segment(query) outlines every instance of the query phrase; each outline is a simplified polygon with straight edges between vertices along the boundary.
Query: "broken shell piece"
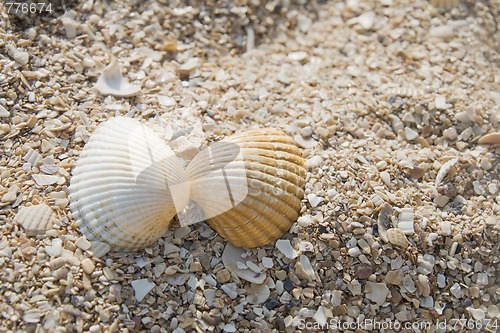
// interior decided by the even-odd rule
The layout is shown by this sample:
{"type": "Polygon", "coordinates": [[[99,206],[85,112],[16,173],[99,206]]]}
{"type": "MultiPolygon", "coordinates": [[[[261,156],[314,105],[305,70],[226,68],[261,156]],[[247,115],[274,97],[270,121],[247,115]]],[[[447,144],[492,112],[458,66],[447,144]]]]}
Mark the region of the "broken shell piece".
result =
{"type": "Polygon", "coordinates": [[[182,210],[189,199],[189,185],[185,177],[182,164],[167,145],[150,129],[135,119],[118,117],[106,121],[97,128],[85,146],[74,170],[69,189],[70,193],[70,207],[77,224],[89,241],[98,241],[107,242],[114,250],[139,249],[149,246],[158,240],[164,234],[176,212],[182,210]]]}
{"type": "Polygon", "coordinates": [[[457,162],[458,162],[459,158],[457,157],[456,157],[452,159],[443,164],[437,174],[435,182],[435,187],[439,186],[439,185],[448,173],[457,162]]]}
{"type": "Polygon", "coordinates": [[[478,141],[479,144],[500,144],[500,132],[496,132],[494,133],[490,133],[485,135],[481,137],[478,141]]]}
{"type": "Polygon", "coordinates": [[[398,228],[402,230],[405,235],[410,235],[414,233],[414,213],[412,208],[402,208],[398,219],[398,228]]]}
{"type": "Polygon", "coordinates": [[[262,273],[258,273],[248,268],[245,263],[247,261],[241,257],[247,252],[241,248],[237,248],[229,243],[226,246],[222,255],[222,261],[226,269],[234,273],[239,277],[250,282],[258,284],[262,284],[266,278],[266,274],[262,273]]]}
{"type": "Polygon", "coordinates": [[[277,129],[266,129],[249,131],[232,136],[213,144],[199,154],[191,161],[186,170],[191,186],[192,199],[202,207],[209,225],[235,246],[244,247],[255,247],[262,246],[274,241],[287,231],[297,219],[301,205],[301,200],[304,194],[305,176],[304,162],[300,150],[287,135],[277,129]]]}
{"type": "Polygon", "coordinates": [[[122,76],[119,64],[117,60],[115,59],[105,68],[98,80],[95,86],[99,93],[105,96],[110,95],[118,97],[130,97],[136,95],[140,92],[141,88],[142,87],[131,84],[122,76]]]}
{"type": "Polygon", "coordinates": [[[379,305],[382,305],[385,301],[387,297],[389,294],[389,290],[385,284],[383,283],[376,283],[369,281],[366,284],[365,290],[366,294],[366,298],[379,305]]]}
{"type": "Polygon", "coordinates": [[[263,303],[269,298],[270,294],[270,289],[267,285],[267,284],[258,285],[256,284],[252,284],[249,288],[245,288],[247,289],[247,298],[246,298],[250,304],[261,304],[263,303]]]}
{"type": "Polygon", "coordinates": [[[22,226],[25,230],[27,236],[31,236],[42,235],[48,230],[52,227],[55,218],[55,214],[50,207],[44,204],[21,208],[17,214],[14,218],[14,222],[15,222],[22,226]]]}
{"type": "Polygon", "coordinates": [[[404,249],[405,249],[409,246],[409,242],[407,238],[401,229],[395,228],[391,228],[386,231],[386,235],[389,242],[390,243],[394,245],[398,246],[404,249]]]}
{"type": "Polygon", "coordinates": [[[135,297],[138,302],[141,302],[148,293],[154,288],[155,284],[155,283],[150,281],[147,279],[141,279],[139,280],[135,280],[131,282],[131,284],[133,288],[135,293],[135,297]]]}

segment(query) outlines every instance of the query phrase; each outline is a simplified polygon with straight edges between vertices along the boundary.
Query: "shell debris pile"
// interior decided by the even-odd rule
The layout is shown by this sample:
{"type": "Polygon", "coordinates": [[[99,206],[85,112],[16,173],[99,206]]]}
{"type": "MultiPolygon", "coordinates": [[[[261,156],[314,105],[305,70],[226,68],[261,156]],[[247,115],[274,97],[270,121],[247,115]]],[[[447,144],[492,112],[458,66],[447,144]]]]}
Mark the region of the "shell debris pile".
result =
{"type": "MultiPolygon", "coordinates": [[[[429,323],[437,333],[441,322],[464,332],[496,332],[500,323],[500,223],[499,138],[500,118],[498,7],[495,1],[459,1],[361,0],[316,2],[282,1],[203,1],[176,1],[173,8],[160,1],[119,1],[86,1],[62,20],[14,34],[10,29],[4,7],[0,7],[0,225],[0,331],[23,332],[303,332],[302,323],[313,325],[312,331],[335,331],[326,323],[351,323],[363,318],[379,323],[429,323]],[[176,218],[160,239],[142,244],[126,238],[140,250],[116,254],[108,243],[83,235],[74,223],[79,217],[71,211],[69,185],[93,133],[105,136],[98,125],[119,116],[137,120],[188,163],[224,146],[235,133],[274,128],[280,129],[299,146],[305,162],[303,196],[286,234],[272,244],[249,249],[235,247],[205,222],[182,227],[176,218]],[[130,95],[99,93],[96,85],[106,68],[117,74],[115,58],[120,68],[119,86],[133,89],[130,95]]],[[[213,228],[229,229],[231,218],[211,216],[213,228]]],[[[279,173],[296,166],[282,158],[279,173]]],[[[135,207],[146,215],[152,213],[124,199],[132,212],[135,207]]],[[[128,178],[131,170],[122,170],[116,176],[128,178]]],[[[151,229],[163,233],[166,228],[157,224],[151,229]]],[[[127,188],[112,188],[126,196],[127,188]]],[[[371,327],[358,327],[358,331],[373,331],[371,327]]]]}

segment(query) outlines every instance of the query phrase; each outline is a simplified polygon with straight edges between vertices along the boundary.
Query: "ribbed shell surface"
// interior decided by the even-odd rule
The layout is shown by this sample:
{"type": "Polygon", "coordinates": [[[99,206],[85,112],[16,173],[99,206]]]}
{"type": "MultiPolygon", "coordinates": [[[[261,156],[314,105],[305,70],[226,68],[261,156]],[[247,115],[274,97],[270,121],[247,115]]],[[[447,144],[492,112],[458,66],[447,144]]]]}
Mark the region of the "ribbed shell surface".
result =
{"type": "Polygon", "coordinates": [[[304,194],[305,174],[304,162],[300,150],[291,139],[278,129],[266,129],[249,131],[226,138],[213,146],[209,154],[198,154],[185,169],[191,185],[191,198],[203,208],[210,226],[235,246],[252,248],[264,245],[274,241],[287,231],[297,218],[301,205],[301,200],[304,194]],[[228,208],[227,199],[228,195],[235,205],[228,208]],[[215,173],[212,171],[220,169],[224,172],[215,173]]]}
{"type": "Polygon", "coordinates": [[[189,184],[186,179],[181,161],[177,159],[171,149],[150,129],[136,120],[130,118],[118,117],[109,120],[100,125],[91,136],[84,148],[74,170],[69,189],[70,193],[70,207],[77,224],[84,235],[91,241],[95,240],[108,242],[113,250],[139,249],[152,245],[164,234],[177,210],[183,208],[189,198],[189,184]]]}

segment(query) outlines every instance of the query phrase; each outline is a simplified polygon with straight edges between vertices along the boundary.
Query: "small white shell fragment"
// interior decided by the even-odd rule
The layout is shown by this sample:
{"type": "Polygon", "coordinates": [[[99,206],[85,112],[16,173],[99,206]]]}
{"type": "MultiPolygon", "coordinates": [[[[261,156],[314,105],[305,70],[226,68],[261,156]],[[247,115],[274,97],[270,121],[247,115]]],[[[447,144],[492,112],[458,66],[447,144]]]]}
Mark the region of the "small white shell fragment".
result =
{"type": "Polygon", "coordinates": [[[460,157],[456,157],[451,159],[442,165],[437,174],[435,182],[435,187],[438,187],[442,181],[455,164],[458,162],[459,158],[460,157]]]}
{"type": "Polygon", "coordinates": [[[93,261],[89,258],[85,258],[81,263],[82,268],[85,273],[90,275],[95,269],[95,265],[93,261]]]}
{"type": "Polygon", "coordinates": [[[23,321],[27,323],[37,323],[39,322],[41,318],[41,314],[39,309],[28,309],[23,315],[23,321]]]}
{"type": "Polygon", "coordinates": [[[54,184],[58,181],[59,177],[60,176],[55,175],[35,174],[32,175],[32,176],[36,183],[40,186],[45,186],[54,184]]]}
{"type": "Polygon", "coordinates": [[[199,66],[199,58],[189,58],[186,62],[179,66],[179,67],[177,70],[177,72],[181,75],[187,75],[194,70],[199,66]]]}
{"type": "Polygon", "coordinates": [[[159,104],[163,106],[174,106],[177,104],[174,98],[168,96],[162,95],[157,95],[157,99],[159,104]]]}
{"type": "Polygon", "coordinates": [[[292,52],[288,54],[288,57],[290,60],[301,61],[306,59],[308,55],[308,53],[303,51],[295,51],[297,52],[292,52]]]}
{"type": "Polygon", "coordinates": [[[302,266],[303,270],[313,279],[315,279],[315,272],[308,257],[304,255],[301,255],[299,261],[302,266]]]}
{"type": "Polygon", "coordinates": [[[443,208],[448,203],[450,199],[448,196],[444,195],[437,195],[434,199],[433,201],[438,207],[443,208]]]}
{"type": "Polygon", "coordinates": [[[322,157],[318,155],[316,155],[306,160],[305,164],[306,168],[311,169],[313,169],[321,165],[322,161],[322,157]]]}
{"type": "Polygon", "coordinates": [[[299,250],[303,252],[312,252],[314,249],[314,247],[312,243],[307,241],[301,241],[299,244],[299,250]]]}
{"type": "Polygon", "coordinates": [[[79,248],[85,251],[90,249],[92,245],[86,238],[85,236],[81,236],[76,240],[75,245],[79,248]]]}
{"type": "Polygon", "coordinates": [[[311,137],[306,139],[302,135],[298,134],[294,136],[294,140],[297,144],[299,146],[305,149],[308,149],[316,147],[318,144],[318,142],[311,137]]]}
{"type": "Polygon", "coordinates": [[[142,87],[131,84],[122,76],[119,64],[117,60],[115,59],[105,68],[98,80],[95,87],[99,93],[105,96],[110,95],[118,97],[130,97],[136,95],[140,92],[141,88],[142,87]]]}
{"type": "Polygon", "coordinates": [[[262,260],[262,266],[268,269],[272,268],[273,266],[273,262],[272,258],[268,257],[263,257],[262,260]]]}
{"type": "Polygon", "coordinates": [[[22,226],[25,230],[27,236],[31,236],[42,235],[48,230],[53,227],[52,226],[55,218],[55,214],[50,207],[44,204],[21,208],[14,218],[14,222],[15,222],[22,226]]]}
{"type": "Polygon", "coordinates": [[[435,105],[436,109],[441,110],[445,110],[451,106],[451,105],[446,103],[446,99],[445,97],[441,95],[437,95],[435,98],[435,105]]]}
{"type": "Polygon", "coordinates": [[[138,302],[141,302],[148,293],[154,288],[155,284],[147,279],[140,279],[138,280],[133,280],[131,283],[135,293],[135,297],[138,302]]]}
{"type": "Polygon", "coordinates": [[[416,139],[419,136],[418,132],[409,127],[405,127],[405,129],[404,130],[406,139],[409,141],[416,139]]]}
{"type": "Polygon", "coordinates": [[[251,283],[253,284],[249,287],[251,288],[246,288],[247,290],[247,298],[246,296],[247,301],[251,304],[261,304],[263,303],[269,298],[270,294],[270,289],[268,285],[266,284],[260,284],[251,283]]]}
{"type": "Polygon", "coordinates": [[[276,248],[286,257],[290,259],[292,259],[296,258],[298,254],[293,248],[291,245],[290,240],[277,240],[276,243],[276,248]]]}
{"type": "Polygon", "coordinates": [[[231,243],[227,243],[227,244],[222,255],[222,261],[225,268],[234,273],[239,277],[248,281],[254,283],[260,284],[264,282],[266,278],[266,274],[262,273],[256,273],[250,269],[246,268],[240,268],[244,266],[238,267],[238,264],[242,264],[246,267],[245,262],[246,260],[241,257],[247,252],[244,249],[235,247],[231,243]]]}
{"type": "Polygon", "coordinates": [[[451,222],[447,221],[442,221],[440,224],[441,234],[444,236],[451,236],[452,232],[451,226],[451,222]]]}
{"type": "Polygon", "coordinates": [[[57,257],[61,256],[62,252],[62,240],[59,238],[54,238],[50,246],[45,246],[45,248],[44,249],[46,254],[52,257],[57,257]]]}
{"type": "Polygon", "coordinates": [[[228,283],[230,284],[225,284],[221,286],[221,289],[232,299],[236,299],[238,295],[236,283],[228,283]]]}
{"type": "Polygon", "coordinates": [[[360,25],[364,30],[368,30],[372,29],[373,26],[375,21],[376,16],[375,12],[371,11],[361,14],[358,18],[358,22],[360,25]]]}
{"type": "Polygon", "coordinates": [[[383,172],[380,172],[380,177],[382,181],[387,187],[391,188],[391,177],[389,173],[385,171],[381,171],[383,172]]]}
{"type": "Polygon", "coordinates": [[[407,238],[401,229],[395,228],[391,228],[386,231],[386,235],[389,242],[394,245],[398,246],[404,249],[405,249],[409,246],[409,242],[407,238]]]}
{"type": "Polygon", "coordinates": [[[80,25],[77,21],[70,17],[61,17],[61,21],[65,30],[67,39],[72,39],[76,37],[78,33],[78,29],[80,25]]]}
{"type": "Polygon", "coordinates": [[[429,33],[429,37],[431,38],[442,39],[446,39],[454,35],[455,32],[454,27],[448,24],[449,25],[444,25],[430,28],[429,33]]]}
{"type": "Polygon", "coordinates": [[[489,306],[487,310],[488,316],[493,319],[493,318],[497,318],[500,319],[500,310],[497,305],[492,304],[492,305],[489,306]]]}
{"type": "Polygon", "coordinates": [[[321,197],[320,197],[313,193],[307,195],[307,198],[312,208],[316,207],[324,201],[325,200],[321,197]]]}
{"type": "Polygon", "coordinates": [[[469,307],[467,309],[469,313],[474,319],[479,321],[484,319],[485,317],[485,313],[482,309],[469,307]]]}
{"type": "Polygon", "coordinates": [[[478,144],[500,144],[500,132],[493,132],[495,133],[490,133],[483,136],[478,140],[478,144]]]}
{"type": "Polygon", "coordinates": [[[0,106],[0,118],[8,117],[10,116],[10,112],[7,110],[1,105],[0,106]]]}
{"type": "Polygon", "coordinates": [[[42,155],[41,155],[36,151],[34,149],[30,148],[23,157],[23,160],[30,164],[32,166],[37,166],[37,165],[42,159],[42,155]]]}
{"type": "Polygon", "coordinates": [[[225,332],[231,333],[236,332],[236,328],[234,324],[230,323],[231,324],[225,324],[222,329],[224,333],[225,332]]]}
{"type": "Polygon", "coordinates": [[[366,298],[370,300],[380,306],[381,305],[385,302],[386,298],[389,294],[389,290],[385,284],[383,283],[377,283],[369,281],[366,284],[365,288],[366,298]]]}
{"type": "Polygon", "coordinates": [[[414,213],[412,208],[402,208],[398,219],[398,228],[402,230],[405,235],[410,235],[414,234],[414,213]]]}

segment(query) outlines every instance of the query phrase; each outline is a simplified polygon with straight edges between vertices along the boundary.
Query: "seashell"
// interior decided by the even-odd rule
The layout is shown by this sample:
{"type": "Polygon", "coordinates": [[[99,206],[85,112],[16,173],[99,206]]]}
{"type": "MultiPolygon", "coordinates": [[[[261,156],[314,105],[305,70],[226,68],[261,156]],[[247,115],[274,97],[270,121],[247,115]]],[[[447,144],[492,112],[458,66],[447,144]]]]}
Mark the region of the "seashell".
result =
{"type": "Polygon", "coordinates": [[[31,236],[42,235],[48,230],[53,227],[52,226],[55,218],[55,214],[50,207],[44,204],[39,204],[41,205],[37,205],[26,207],[21,208],[14,218],[14,222],[15,222],[22,226],[25,230],[27,236],[31,236]]]}
{"type": "Polygon", "coordinates": [[[239,247],[258,247],[274,241],[287,231],[298,216],[304,191],[305,179],[305,169],[300,149],[294,144],[293,140],[277,129],[267,129],[263,130],[254,130],[235,135],[213,144],[195,157],[185,170],[190,182],[191,198],[203,209],[209,225],[232,244],[239,247]]]}
{"type": "Polygon", "coordinates": [[[70,193],[70,208],[78,226],[88,240],[108,243],[113,250],[135,249],[147,247],[159,239],[167,229],[178,208],[182,209],[187,203],[189,196],[189,187],[180,161],[168,146],[150,129],[136,120],[118,116],[109,120],[100,125],[91,136],[83,150],[74,170],[69,189],[70,193]]]}
{"type": "Polygon", "coordinates": [[[458,161],[460,157],[455,157],[444,163],[439,170],[436,177],[435,183],[435,187],[438,187],[448,173],[454,166],[458,161]]]}
{"type": "Polygon", "coordinates": [[[485,135],[481,137],[478,141],[479,144],[500,144],[500,132],[493,132],[495,133],[490,133],[485,135]]]}
{"type": "Polygon", "coordinates": [[[119,64],[117,60],[115,59],[105,68],[98,80],[95,87],[99,93],[105,96],[110,95],[118,97],[129,97],[137,95],[140,91],[142,87],[131,84],[122,76],[119,64]]]}

